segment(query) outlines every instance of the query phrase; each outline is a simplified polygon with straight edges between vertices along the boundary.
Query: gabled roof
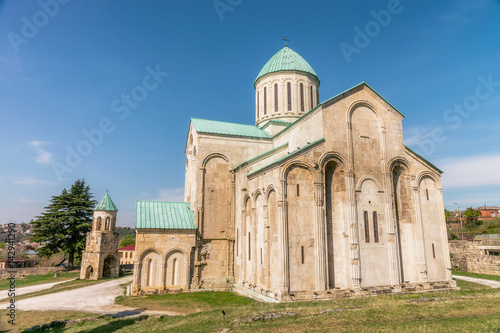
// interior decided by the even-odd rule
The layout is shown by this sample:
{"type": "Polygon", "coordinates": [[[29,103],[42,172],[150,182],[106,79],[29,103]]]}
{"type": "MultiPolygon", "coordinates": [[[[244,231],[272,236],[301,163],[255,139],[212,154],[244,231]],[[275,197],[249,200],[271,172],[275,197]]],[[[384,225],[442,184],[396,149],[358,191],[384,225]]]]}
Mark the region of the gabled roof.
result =
{"type": "Polygon", "coordinates": [[[198,229],[194,223],[194,212],[190,210],[190,203],[147,201],[136,201],[136,219],[135,228],[140,229],[198,229]]]}
{"type": "Polygon", "coordinates": [[[135,251],[135,245],[129,245],[118,249],[118,251],[135,251]]]}
{"type": "Polygon", "coordinates": [[[222,135],[246,137],[262,139],[269,139],[273,137],[270,134],[263,130],[259,127],[254,125],[248,125],[225,122],[219,121],[191,118],[191,122],[198,133],[205,133],[222,135]]]}
{"type": "Polygon", "coordinates": [[[104,197],[101,200],[96,206],[94,209],[94,211],[118,211],[117,207],[115,205],[111,199],[108,193],[106,193],[104,197]]]}
{"type": "Polygon", "coordinates": [[[405,146],[406,149],[415,155],[428,165],[433,168],[441,174],[444,172],[441,170],[433,164],[420,155],[418,154],[407,146],[405,146]]]}
{"type": "Polygon", "coordinates": [[[312,67],[308,64],[306,60],[297,53],[291,49],[285,46],[284,48],[279,51],[267,62],[258,75],[254,83],[255,83],[262,77],[268,74],[276,72],[285,71],[297,71],[304,72],[310,74],[314,76],[319,80],[318,76],[312,67]]]}

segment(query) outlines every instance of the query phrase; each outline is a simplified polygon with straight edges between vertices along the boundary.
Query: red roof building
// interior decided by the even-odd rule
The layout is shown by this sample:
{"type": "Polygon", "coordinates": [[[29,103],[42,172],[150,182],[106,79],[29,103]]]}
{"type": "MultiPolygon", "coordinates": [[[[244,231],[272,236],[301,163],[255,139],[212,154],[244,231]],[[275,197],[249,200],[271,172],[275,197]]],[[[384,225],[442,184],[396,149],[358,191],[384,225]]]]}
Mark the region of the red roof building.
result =
{"type": "Polygon", "coordinates": [[[129,265],[134,263],[134,261],[135,245],[130,245],[118,249],[118,251],[120,255],[120,265],[129,265]]]}

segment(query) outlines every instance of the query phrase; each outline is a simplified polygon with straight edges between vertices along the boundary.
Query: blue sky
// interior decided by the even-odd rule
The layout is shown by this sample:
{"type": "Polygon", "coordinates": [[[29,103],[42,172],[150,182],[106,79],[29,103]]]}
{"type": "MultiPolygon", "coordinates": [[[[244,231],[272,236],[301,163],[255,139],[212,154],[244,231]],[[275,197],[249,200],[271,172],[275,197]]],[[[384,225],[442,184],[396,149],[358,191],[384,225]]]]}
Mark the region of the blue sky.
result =
{"type": "Polygon", "coordinates": [[[135,200],[182,200],[185,161],[184,148],[190,117],[194,117],[250,124],[254,122],[254,79],[262,67],[283,45],[282,37],[288,35],[289,45],[309,62],[321,79],[320,94],[323,101],[364,80],[406,116],[403,122],[405,143],[442,169],[445,206],[453,210],[456,206],[500,205],[500,1],[396,1],[298,1],[224,0],[142,1],[65,0],[17,1],[0,1],[0,224],[9,221],[26,222],[42,212],[52,195],[57,195],[79,178],[85,178],[98,200],[107,190],[120,210],[118,225],[133,226],[135,200]],[[139,101],[126,100],[131,94],[139,101]],[[78,159],[71,151],[81,152],[78,159]]]}

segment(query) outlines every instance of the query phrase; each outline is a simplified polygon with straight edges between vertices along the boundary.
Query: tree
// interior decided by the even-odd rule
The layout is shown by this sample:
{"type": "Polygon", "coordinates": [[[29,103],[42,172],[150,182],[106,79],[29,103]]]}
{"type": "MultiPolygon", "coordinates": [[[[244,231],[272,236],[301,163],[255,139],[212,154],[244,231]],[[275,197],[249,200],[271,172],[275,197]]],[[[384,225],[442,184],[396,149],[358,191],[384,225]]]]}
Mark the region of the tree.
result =
{"type": "Polygon", "coordinates": [[[120,242],[118,247],[120,248],[123,247],[130,245],[135,245],[135,237],[134,237],[131,235],[125,235],[123,239],[120,242]]]}
{"type": "Polygon", "coordinates": [[[449,221],[451,216],[452,216],[451,212],[445,209],[445,219],[447,223],[449,221]]]}
{"type": "Polygon", "coordinates": [[[96,204],[90,191],[90,187],[85,184],[85,179],[75,181],[70,190],[63,189],[62,193],[58,196],[53,196],[49,205],[45,208],[45,212],[34,221],[30,222],[33,226],[31,241],[44,243],[39,249],[39,256],[49,258],[55,253],[62,252],[68,255],[68,267],[73,267],[75,256],[79,257],[85,246],[86,234],[91,230],[93,214],[93,208],[96,204]]]}
{"type": "Polygon", "coordinates": [[[479,221],[478,218],[480,215],[480,213],[472,208],[473,207],[468,207],[462,214],[463,216],[466,220],[465,224],[467,228],[475,228],[481,225],[483,221],[479,221]]]}

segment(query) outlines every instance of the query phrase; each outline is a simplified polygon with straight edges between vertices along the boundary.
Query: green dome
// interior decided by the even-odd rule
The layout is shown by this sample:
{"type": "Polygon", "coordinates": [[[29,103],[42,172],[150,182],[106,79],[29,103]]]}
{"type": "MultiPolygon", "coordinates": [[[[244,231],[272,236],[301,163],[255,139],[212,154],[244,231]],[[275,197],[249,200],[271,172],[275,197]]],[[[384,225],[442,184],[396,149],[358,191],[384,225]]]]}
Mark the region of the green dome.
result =
{"type": "Polygon", "coordinates": [[[276,53],[266,64],[262,69],[256,79],[254,83],[262,77],[270,73],[282,71],[298,71],[308,73],[314,76],[319,80],[318,76],[310,65],[297,53],[291,49],[285,46],[285,47],[276,53]]]}
{"type": "Polygon", "coordinates": [[[107,192],[104,197],[101,200],[96,206],[94,209],[94,211],[118,211],[117,207],[115,205],[108,194],[107,192]]]}

